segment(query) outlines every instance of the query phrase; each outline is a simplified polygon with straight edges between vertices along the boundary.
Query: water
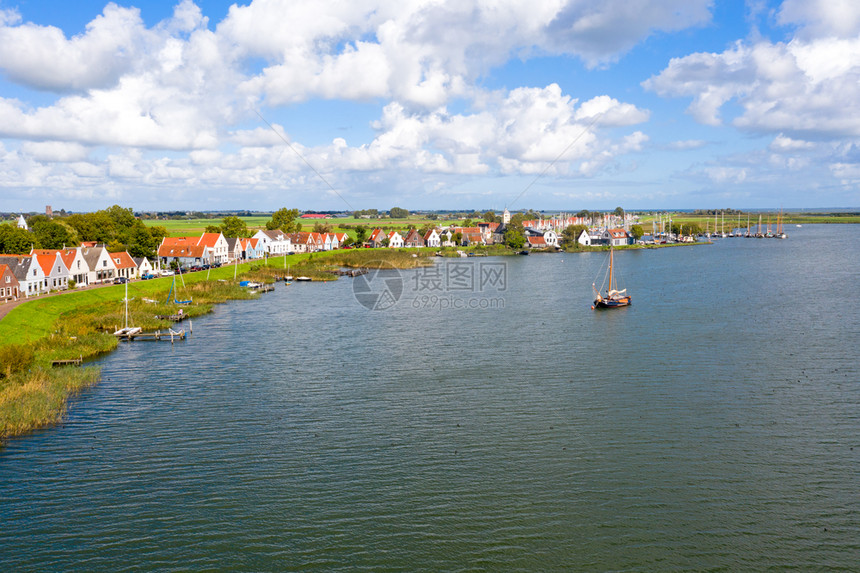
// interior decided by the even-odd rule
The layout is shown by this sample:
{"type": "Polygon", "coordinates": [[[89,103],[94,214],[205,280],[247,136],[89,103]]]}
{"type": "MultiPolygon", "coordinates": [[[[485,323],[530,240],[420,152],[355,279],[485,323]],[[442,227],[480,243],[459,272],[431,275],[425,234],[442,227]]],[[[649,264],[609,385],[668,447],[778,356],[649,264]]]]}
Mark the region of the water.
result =
{"type": "Polygon", "coordinates": [[[402,299],[390,310],[369,311],[354,300],[352,278],[332,284],[292,284],[254,301],[227,303],[194,324],[194,335],[187,343],[127,343],[102,361],[104,381],[74,400],[63,426],[11,441],[0,455],[0,571],[243,570],[671,570],[852,569],[860,562],[860,417],[858,252],[860,227],[836,225],[793,228],[789,240],[725,239],[711,246],[616,253],[616,262],[635,303],[627,309],[592,312],[590,286],[606,256],[592,253],[467,260],[467,264],[502,262],[506,267],[506,288],[456,294],[457,300],[500,298],[505,308],[454,310],[423,304],[407,275],[402,299]]]}

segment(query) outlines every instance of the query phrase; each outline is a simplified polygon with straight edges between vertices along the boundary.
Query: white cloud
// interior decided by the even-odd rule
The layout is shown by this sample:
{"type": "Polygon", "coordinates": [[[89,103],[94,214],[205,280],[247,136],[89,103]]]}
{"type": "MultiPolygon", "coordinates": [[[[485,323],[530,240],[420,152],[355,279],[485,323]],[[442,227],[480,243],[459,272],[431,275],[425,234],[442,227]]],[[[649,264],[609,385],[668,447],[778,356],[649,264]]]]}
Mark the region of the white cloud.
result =
{"type": "Polygon", "coordinates": [[[784,25],[798,25],[801,29],[800,34],[805,37],[821,37],[834,36],[840,38],[848,38],[856,36],[860,31],[860,4],[854,0],[784,0],[778,12],[777,21],[784,25]]]}
{"type": "Polygon", "coordinates": [[[643,83],[644,87],[664,96],[693,96],[689,111],[697,121],[709,125],[720,125],[720,110],[731,100],[736,100],[743,112],[732,120],[733,125],[745,130],[761,133],[784,133],[801,138],[837,138],[845,136],[860,136],[860,38],[842,40],[826,39],[807,42],[794,40],[786,44],[762,42],[749,46],[738,43],[732,49],[720,54],[700,53],[672,60],[662,72],[643,83]]]}
{"type": "Polygon", "coordinates": [[[21,144],[21,151],[25,154],[40,162],[66,162],[79,161],[85,159],[89,153],[89,149],[81,144],[73,142],[49,141],[44,142],[38,141],[28,141],[21,144]]]}
{"type": "Polygon", "coordinates": [[[94,87],[106,87],[111,85],[134,64],[145,30],[137,8],[122,8],[110,2],[105,8],[102,14],[88,24],[84,34],[67,39],[61,30],[54,27],[23,23],[8,12],[0,20],[0,69],[12,80],[34,88],[55,91],[83,90],[94,87]]]}

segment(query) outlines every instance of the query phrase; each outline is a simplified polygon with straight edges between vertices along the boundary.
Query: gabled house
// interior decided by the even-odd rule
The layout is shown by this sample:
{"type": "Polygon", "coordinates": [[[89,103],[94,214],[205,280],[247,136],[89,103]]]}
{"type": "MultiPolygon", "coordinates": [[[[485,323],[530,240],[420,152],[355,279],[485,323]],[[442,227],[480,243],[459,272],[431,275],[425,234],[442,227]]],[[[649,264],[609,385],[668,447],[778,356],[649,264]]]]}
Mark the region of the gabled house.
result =
{"type": "Polygon", "coordinates": [[[402,236],[396,231],[392,231],[387,234],[389,248],[402,248],[404,245],[404,241],[402,236]]]}
{"type": "Polygon", "coordinates": [[[383,246],[383,242],[386,238],[386,234],[381,230],[383,229],[375,228],[371,233],[367,241],[368,246],[376,248],[383,246]]]}
{"type": "Polygon", "coordinates": [[[437,248],[441,246],[441,239],[439,234],[436,229],[432,229],[427,231],[423,237],[423,241],[425,246],[430,247],[437,248]]]}
{"type": "Polygon", "coordinates": [[[90,284],[112,281],[116,274],[116,267],[106,248],[98,246],[84,247],[81,248],[81,253],[88,267],[88,275],[87,282],[90,284]]]}
{"type": "Polygon", "coordinates": [[[260,252],[266,253],[271,256],[284,255],[295,250],[294,244],[290,241],[290,236],[278,229],[279,230],[261,230],[254,234],[252,238],[257,239],[260,243],[256,250],[260,252]]]}
{"type": "Polygon", "coordinates": [[[131,256],[126,252],[117,252],[109,254],[113,261],[116,268],[116,277],[123,277],[130,280],[138,277],[137,266],[131,256]]]}
{"type": "Polygon", "coordinates": [[[456,246],[453,240],[454,232],[450,228],[439,232],[441,246],[446,247],[451,247],[456,246]]]}
{"type": "Polygon", "coordinates": [[[200,245],[162,245],[158,251],[159,259],[161,262],[162,267],[169,267],[174,261],[181,266],[195,266],[209,263],[207,256],[209,254],[204,246],[200,245]]]}
{"type": "Polygon", "coordinates": [[[288,238],[291,243],[293,252],[301,253],[302,252],[313,252],[315,249],[315,242],[309,232],[299,232],[288,235],[288,238]]]}
{"type": "Polygon", "coordinates": [[[17,228],[25,230],[29,230],[27,223],[23,215],[19,215],[18,219],[17,220],[17,228]]]}
{"type": "Polygon", "coordinates": [[[0,255],[0,264],[4,264],[10,267],[19,284],[19,291],[21,295],[26,297],[35,296],[48,290],[47,283],[44,272],[35,257],[28,255],[0,255]]]}
{"type": "Polygon", "coordinates": [[[228,260],[242,260],[245,258],[244,251],[244,242],[247,239],[239,238],[225,238],[227,244],[228,260]]]}
{"type": "Polygon", "coordinates": [[[592,242],[591,237],[586,229],[583,229],[580,234],[577,238],[577,243],[586,246],[591,246],[592,242]]]}
{"type": "Polygon", "coordinates": [[[611,246],[621,246],[630,244],[630,236],[625,229],[621,228],[607,229],[602,235],[601,238],[604,243],[611,246]]]}
{"type": "Polygon", "coordinates": [[[424,242],[423,238],[419,232],[415,229],[411,229],[407,234],[404,242],[404,246],[408,248],[416,248],[424,246],[424,242]]]}
{"type": "Polygon", "coordinates": [[[559,236],[555,230],[550,229],[543,232],[543,237],[548,247],[554,247],[554,248],[559,246],[559,236]]]}
{"type": "Polygon", "coordinates": [[[339,233],[334,233],[334,235],[337,240],[338,246],[335,248],[341,248],[345,245],[350,242],[350,238],[348,234],[344,232],[339,233]]]}
{"type": "Polygon", "coordinates": [[[243,250],[244,248],[244,258],[248,260],[253,259],[263,258],[265,253],[260,240],[255,238],[244,239],[243,250]]]}
{"type": "Polygon", "coordinates": [[[324,249],[324,244],[325,242],[323,234],[315,232],[309,232],[310,239],[309,246],[312,252],[320,251],[324,249]]]}
{"type": "Polygon", "coordinates": [[[36,259],[44,272],[46,285],[48,290],[64,290],[68,288],[68,284],[69,272],[64,263],[58,250],[43,254],[38,254],[35,252],[31,254],[32,258],[36,259]]]}
{"type": "Polygon", "coordinates": [[[60,251],[63,261],[69,271],[69,280],[74,280],[76,288],[89,285],[89,269],[86,261],[82,253],[82,247],[66,248],[60,251]]]}
{"type": "Polygon", "coordinates": [[[18,299],[21,295],[19,281],[10,267],[5,264],[0,264],[0,302],[13,301],[18,299]]]}
{"type": "Polygon", "coordinates": [[[133,257],[133,260],[136,266],[137,270],[137,275],[141,277],[148,274],[152,274],[154,269],[150,261],[145,257],[133,257]]]}
{"type": "Polygon", "coordinates": [[[228,250],[228,244],[226,238],[220,233],[204,233],[200,238],[197,244],[205,248],[204,257],[206,263],[227,263],[231,259],[228,250]]]}

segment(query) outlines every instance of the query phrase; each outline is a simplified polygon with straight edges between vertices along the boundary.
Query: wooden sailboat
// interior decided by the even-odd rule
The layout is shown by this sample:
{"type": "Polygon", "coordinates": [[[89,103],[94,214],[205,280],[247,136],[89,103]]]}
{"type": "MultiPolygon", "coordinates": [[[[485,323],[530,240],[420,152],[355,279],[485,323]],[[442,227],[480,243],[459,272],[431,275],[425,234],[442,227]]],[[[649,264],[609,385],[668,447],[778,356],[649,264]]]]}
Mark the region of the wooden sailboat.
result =
{"type": "Polygon", "coordinates": [[[627,306],[631,304],[631,296],[626,293],[626,289],[618,290],[614,273],[614,250],[610,247],[609,263],[608,270],[608,287],[603,295],[593,282],[593,287],[596,297],[592,308],[613,308],[627,306]]]}

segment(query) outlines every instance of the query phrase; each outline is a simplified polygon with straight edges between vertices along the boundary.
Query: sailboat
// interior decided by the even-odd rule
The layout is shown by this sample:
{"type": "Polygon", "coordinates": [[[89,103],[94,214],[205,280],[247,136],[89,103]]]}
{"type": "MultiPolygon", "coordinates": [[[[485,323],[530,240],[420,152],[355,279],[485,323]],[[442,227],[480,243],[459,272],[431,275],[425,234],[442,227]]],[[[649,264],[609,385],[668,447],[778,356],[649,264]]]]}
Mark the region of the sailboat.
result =
{"type": "MultiPolygon", "coordinates": [[[[166,303],[170,303],[171,297],[172,296],[175,304],[189,304],[193,302],[193,299],[183,300],[179,300],[176,295],[178,294],[178,289],[175,288],[175,275],[174,273],[173,281],[170,288],[166,302],[166,303]]],[[[179,272],[181,277],[181,269],[179,272]]]]}
{"type": "Polygon", "coordinates": [[[114,332],[114,335],[120,337],[125,337],[136,334],[142,331],[142,327],[130,327],[128,323],[129,322],[128,305],[128,284],[126,281],[125,286],[125,303],[124,326],[114,332]]]}
{"type": "Polygon", "coordinates": [[[613,308],[627,306],[631,304],[631,296],[626,293],[626,289],[618,290],[615,277],[613,273],[614,267],[614,250],[610,247],[609,263],[608,270],[608,287],[604,296],[593,282],[593,288],[596,295],[592,308],[613,308]]]}

